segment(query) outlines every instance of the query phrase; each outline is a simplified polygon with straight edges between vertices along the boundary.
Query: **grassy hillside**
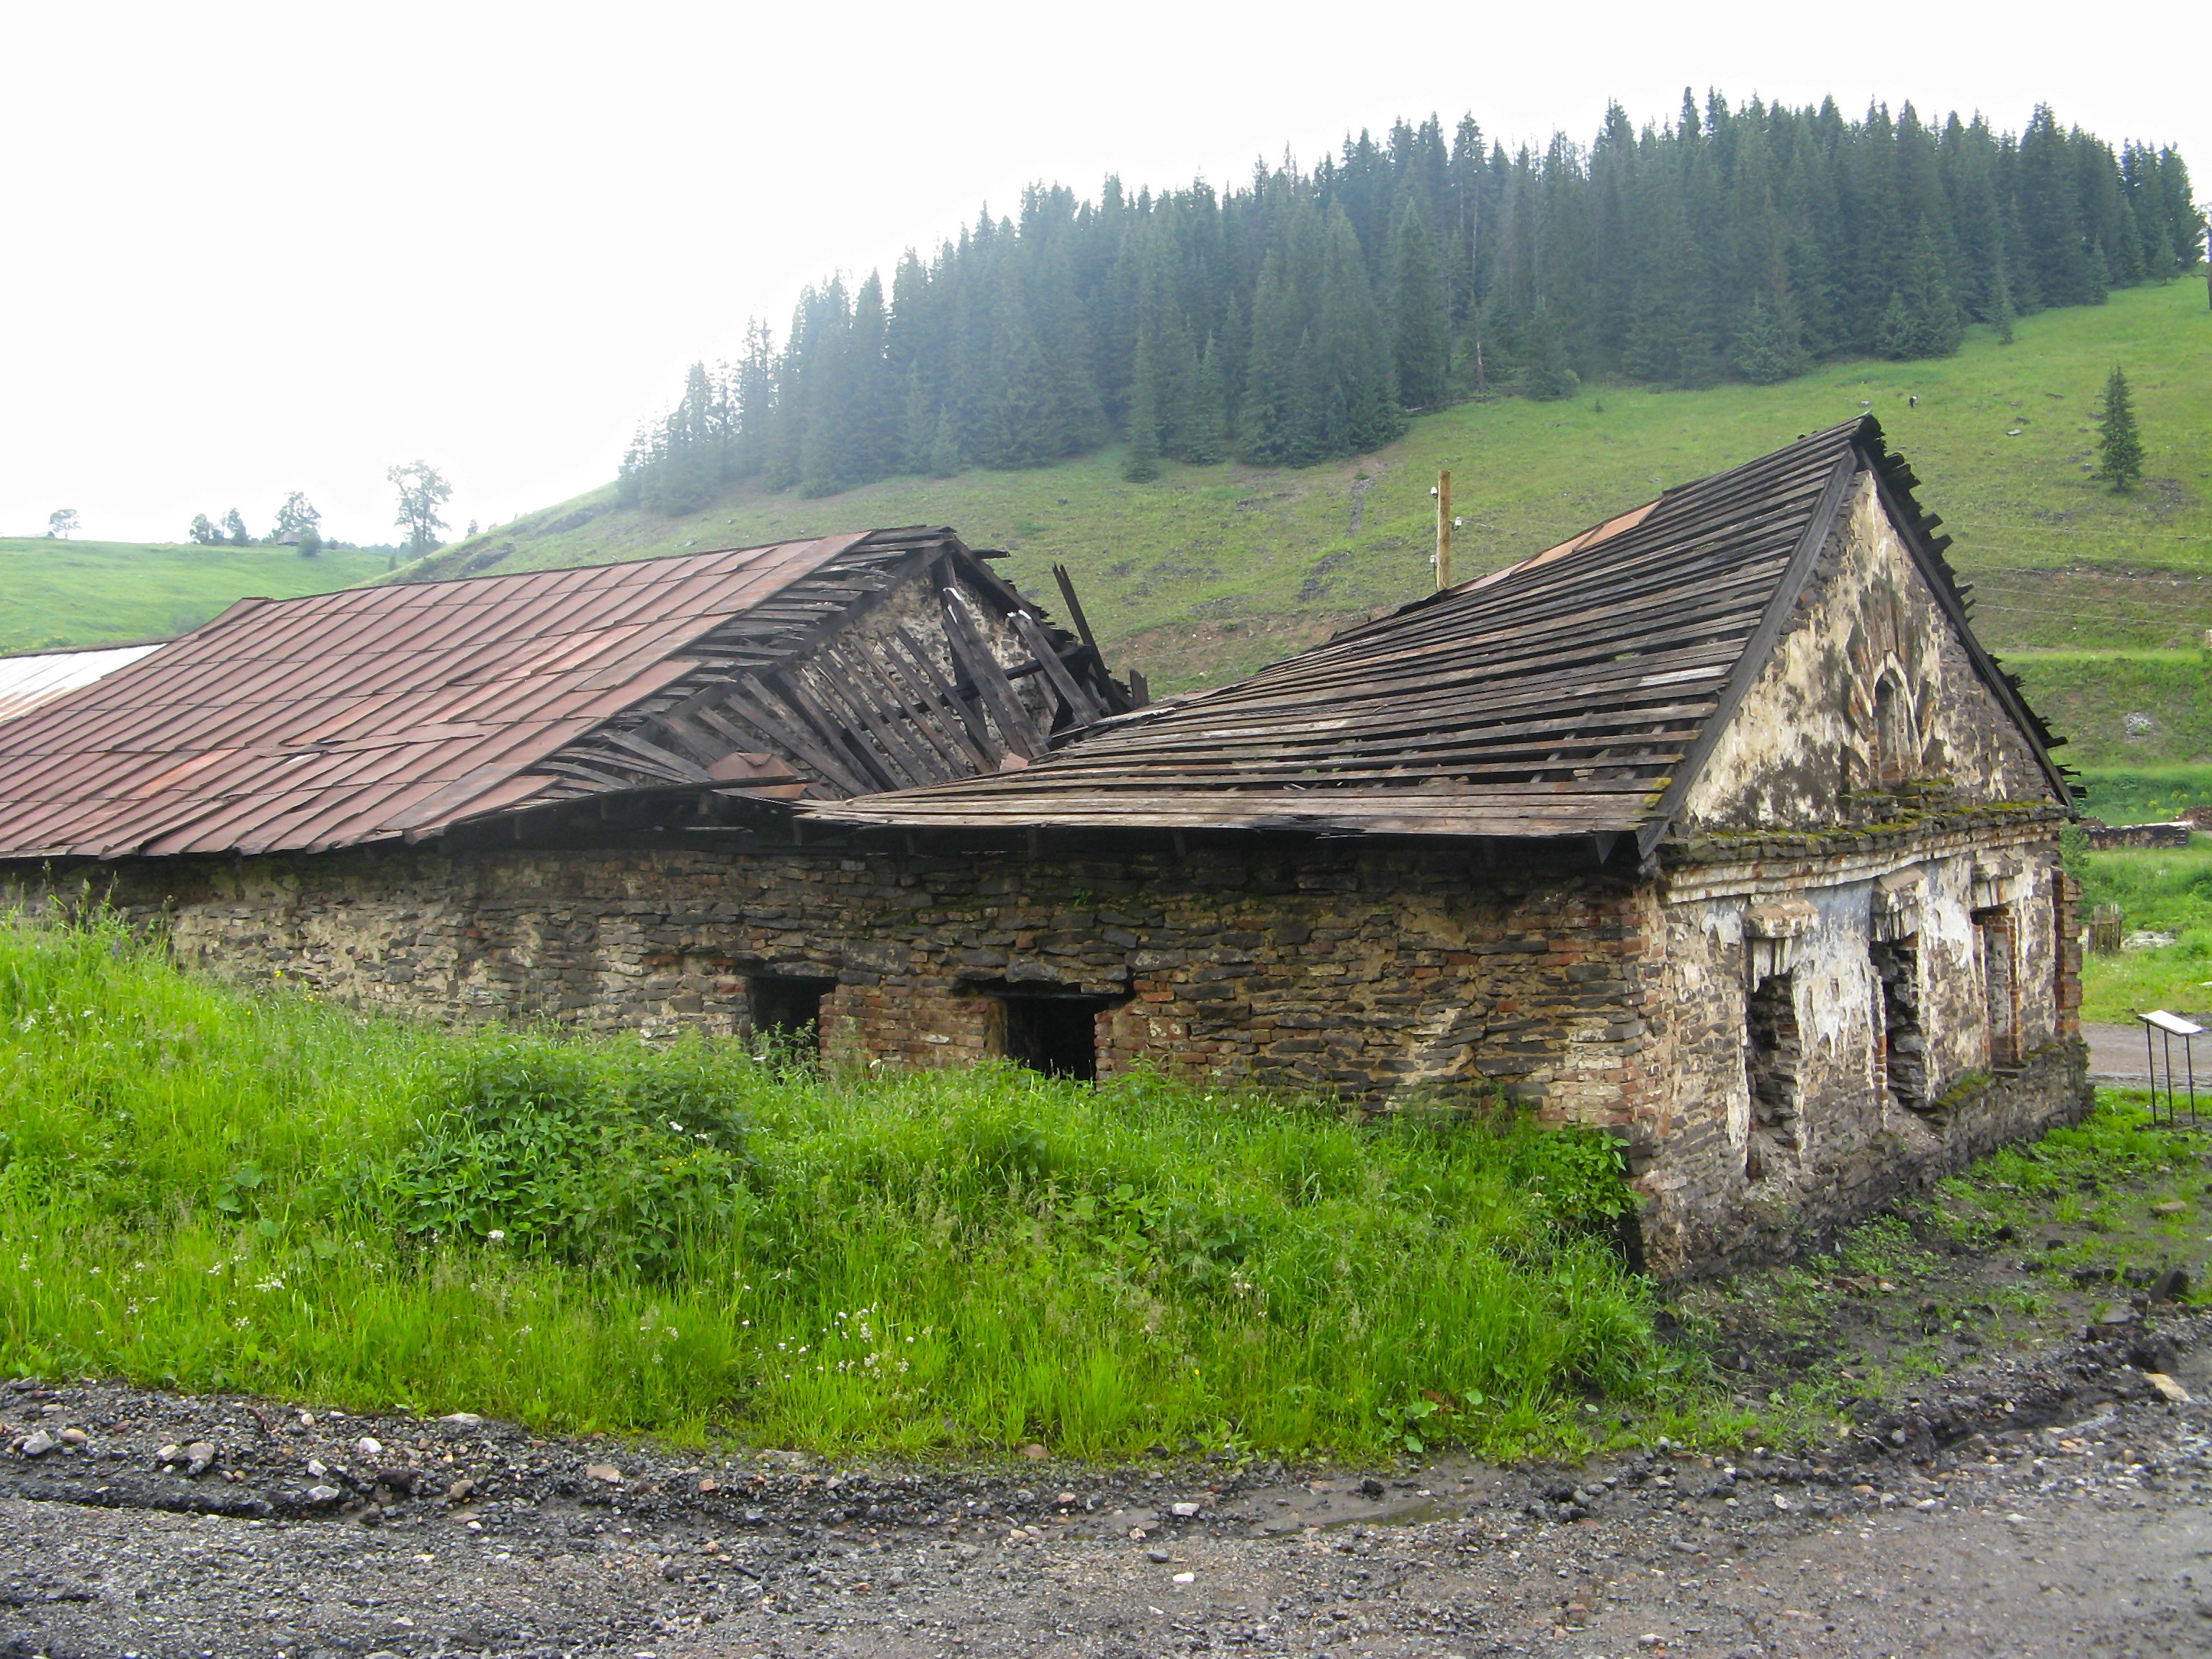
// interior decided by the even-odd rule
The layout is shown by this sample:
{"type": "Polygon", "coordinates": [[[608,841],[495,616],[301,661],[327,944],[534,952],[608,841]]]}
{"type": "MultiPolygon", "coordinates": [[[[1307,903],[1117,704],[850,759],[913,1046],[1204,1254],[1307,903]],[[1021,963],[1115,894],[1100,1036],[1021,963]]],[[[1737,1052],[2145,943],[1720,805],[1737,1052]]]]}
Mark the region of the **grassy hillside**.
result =
{"type": "Polygon", "coordinates": [[[170,635],[199,624],[245,596],[290,597],[356,585],[385,571],[386,555],[330,550],[310,560],[287,548],[239,548],[46,539],[0,538],[0,653],[170,635]]]}
{"type": "Polygon", "coordinates": [[[1049,469],[890,481],[822,500],[741,488],[701,512],[673,520],[614,507],[612,488],[552,507],[433,556],[439,574],[612,560],[878,525],[950,522],[977,544],[1012,549],[1011,573],[1028,591],[1050,594],[1049,562],[1069,563],[1100,634],[1166,687],[1240,673],[1344,618],[1418,594],[1430,580],[1431,484],[1440,466],[1454,471],[1461,574],[1524,556],[1667,485],[1729,465],[1869,406],[1926,481],[1923,495],[1960,539],[1954,556],[1977,583],[1983,629],[1996,646],[2160,647],[2194,641],[2212,619],[2212,328],[2199,282],[2117,293],[2106,307],[2053,312],[2023,322],[2011,347],[1976,329],[1958,357],[1936,362],[1833,364],[1785,386],[1674,392],[1591,386],[1563,404],[1501,399],[1419,418],[1405,438],[1373,455],[1300,471],[1169,465],[1156,483],[1127,484],[1113,450],[1049,469]],[[2130,371],[2148,450],[2146,485],[2129,498],[2102,493],[2087,478],[2092,405],[2114,362],[2130,371]]]}

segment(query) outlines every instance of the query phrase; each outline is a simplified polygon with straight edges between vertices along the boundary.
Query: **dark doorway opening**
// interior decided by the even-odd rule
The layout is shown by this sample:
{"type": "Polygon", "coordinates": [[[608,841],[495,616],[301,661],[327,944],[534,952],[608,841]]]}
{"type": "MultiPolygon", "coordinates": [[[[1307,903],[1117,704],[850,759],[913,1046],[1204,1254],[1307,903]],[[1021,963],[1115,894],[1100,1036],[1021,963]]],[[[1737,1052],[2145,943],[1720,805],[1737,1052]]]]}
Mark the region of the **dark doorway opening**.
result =
{"type": "Polygon", "coordinates": [[[1886,1086],[1899,1106],[1923,1111],[1927,1106],[1925,1043],[1921,1022],[1921,1000],[1917,963],[1917,935],[1896,941],[1877,941],[1870,946],[1872,963],[1880,982],[1881,1032],[1886,1086]]]}
{"type": "Polygon", "coordinates": [[[788,976],[755,976],[748,982],[753,1034],[811,1048],[818,1043],[823,1000],[836,987],[835,980],[788,976]]]}
{"type": "Polygon", "coordinates": [[[1019,1066],[1049,1075],[1095,1082],[1098,1071],[1097,1015],[1127,999],[1067,992],[1048,987],[1033,988],[1001,982],[969,988],[992,998],[997,1006],[994,1035],[997,1051],[1019,1066]]]}
{"type": "Polygon", "coordinates": [[[1747,996],[1745,1053],[1751,1112],[1746,1149],[1746,1174],[1751,1181],[1764,1179],[1793,1158],[1799,1147],[1798,1098],[1802,1046],[1795,1003],[1794,975],[1786,972],[1762,977],[1747,996]]]}

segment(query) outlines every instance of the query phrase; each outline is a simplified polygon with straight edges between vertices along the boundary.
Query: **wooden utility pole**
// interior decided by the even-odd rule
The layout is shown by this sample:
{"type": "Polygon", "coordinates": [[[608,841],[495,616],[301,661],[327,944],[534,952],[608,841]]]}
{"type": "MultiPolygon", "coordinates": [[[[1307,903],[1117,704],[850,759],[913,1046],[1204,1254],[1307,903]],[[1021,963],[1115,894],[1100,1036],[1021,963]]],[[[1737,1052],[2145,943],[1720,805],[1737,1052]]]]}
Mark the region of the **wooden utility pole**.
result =
{"type": "Polygon", "coordinates": [[[1439,592],[1452,585],[1451,563],[1451,538],[1453,524],[1451,503],[1451,475],[1449,470],[1439,471],[1435,493],[1437,506],[1436,585],[1439,592]]]}

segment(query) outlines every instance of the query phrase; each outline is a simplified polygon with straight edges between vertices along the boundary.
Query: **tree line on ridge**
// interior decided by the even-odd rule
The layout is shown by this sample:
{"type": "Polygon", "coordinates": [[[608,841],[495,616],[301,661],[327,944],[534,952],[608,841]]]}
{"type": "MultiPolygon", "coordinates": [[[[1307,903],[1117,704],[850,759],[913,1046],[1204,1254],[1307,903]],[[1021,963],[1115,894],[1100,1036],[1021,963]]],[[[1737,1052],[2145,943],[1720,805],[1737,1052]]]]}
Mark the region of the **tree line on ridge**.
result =
{"type": "Polygon", "coordinates": [[[2017,135],[1953,114],[1939,125],[1877,106],[1856,121],[1837,110],[1691,98],[1671,125],[1636,128],[1616,104],[1594,141],[1506,153],[1468,115],[1448,137],[1437,118],[1350,140],[1313,167],[1258,167],[1243,188],[1129,192],[1111,177],[1094,201],[1058,185],[1030,187],[1013,218],[983,216],[927,259],[910,249],[891,274],[806,289],[781,345],[756,320],[737,362],[694,366],[672,410],[641,429],[620,469],[622,500],[670,514],[692,510],[739,478],[823,495],[891,475],[1043,465],[1125,441],[1129,477],[1153,477],[1160,459],[1297,465],[1372,449],[1398,434],[1408,413],[1492,394],[1563,398],[1594,374],[1669,388],[1788,380],[1822,358],[1948,356],[1971,323],[2009,335],[2017,317],[2197,269],[2203,226],[2180,155],[2068,129],[2044,106],[2017,135]]]}

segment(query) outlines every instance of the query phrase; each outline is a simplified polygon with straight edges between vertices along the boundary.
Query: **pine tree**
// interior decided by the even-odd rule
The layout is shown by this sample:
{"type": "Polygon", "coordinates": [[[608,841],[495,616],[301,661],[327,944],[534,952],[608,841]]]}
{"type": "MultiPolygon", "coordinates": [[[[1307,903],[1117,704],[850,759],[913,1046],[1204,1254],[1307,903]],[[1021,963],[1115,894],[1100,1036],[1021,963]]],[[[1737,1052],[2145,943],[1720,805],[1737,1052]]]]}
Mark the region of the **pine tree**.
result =
{"type": "Polygon", "coordinates": [[[1218,340],[1209,336],[1193,380],[1182,443],[1182,459],[1194,465],[1213,465],[1226,458],[1228,427],[1221,365],[1224,351],[1218,340]]]}
{"type": "Polygon", "coordinates": [[[1122,477],[1129,482],[1147,482],[1158,477],[1161,449],[1159,428],[1158,353],[1152,324],[1148,320],[1139,324],[1136,345],[1133,375],[1129,396],[1128,431],[1128,453],[1122,477]]]}
{"type": "Polygon", "coordinates": [[[2115,494],[2132,489],[2141,480],[2144,451],[2132,410],[2130,390],[2123,369],[2115,365],[2108,379],[2096,418],[2100,431],[2095,477],[2106,483],[2115,494]]]}
{"type": "Polygon", "coordinates": [[[1540,310],[1532,319],[1528,332],[1528,361],[1521,377],[1522,391],[1534,401],[1557,401],[1571,398],[1580,384],[1579,377],[1569,363],[1561,331],[1551,313],[1540,310]]]}
{"type": "Polygon", "coordinates": [[[1398,222],[1393,269],[1395,354],[1400,399],[1407,408],[1423,409],[1439,406],[1445,399],[1449,366],[1449,326],[1444,291],[1432,243],[1416,201],[1409,199],[1398,222]]]}
{"type": "Polygon", "coordinates": [[[931,476],[941,478],[953,477],[962,470],[963,462],[950,407],[940,409],[926,459],[926,469],[931,476]]]}
{"type": "Polygon", "coordinates": [[[1738,329],[1732,361],[1737,372],[1753,384],[1771,385],[1791,378],[1800,368],[1797,354],[1761,295],[1754,295],[1738,329]]]}

